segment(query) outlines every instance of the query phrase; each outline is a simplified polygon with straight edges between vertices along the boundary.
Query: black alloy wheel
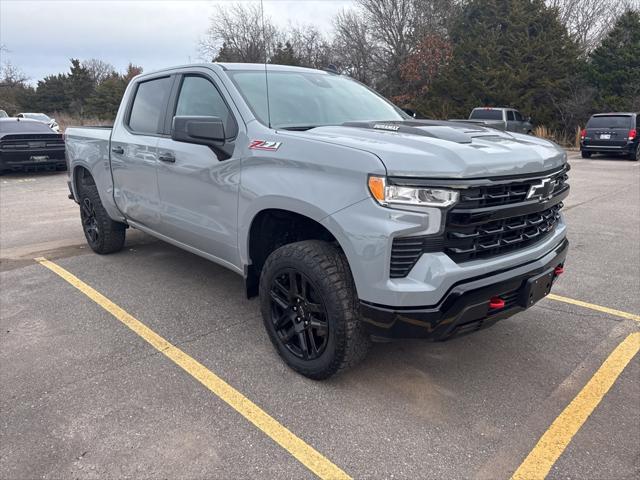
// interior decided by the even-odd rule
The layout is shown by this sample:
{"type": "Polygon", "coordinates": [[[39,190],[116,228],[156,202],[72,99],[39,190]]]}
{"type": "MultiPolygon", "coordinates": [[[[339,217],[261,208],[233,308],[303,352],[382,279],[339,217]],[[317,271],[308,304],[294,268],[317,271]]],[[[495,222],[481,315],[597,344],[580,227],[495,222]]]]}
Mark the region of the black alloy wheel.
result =
{"type": "Polygon", "coordinates": [[[292,268],[286,268],[275,274],[270,289],[271,319],[279,341],[287,350],[297,357],[303,360],[314,360],[320,357],[326,349],[329,337],[329,325],[326,307],[319,290],[307,276],[292,268]]]}
{"type": "Polygon", "coordinates": [[[86,237],[92,247],[98,245],[100,238],[100,231],[96,214],[95,208],[92,201],[89,197],[85,197],[82,201],[81,206],[81,220],[86,237]]]}

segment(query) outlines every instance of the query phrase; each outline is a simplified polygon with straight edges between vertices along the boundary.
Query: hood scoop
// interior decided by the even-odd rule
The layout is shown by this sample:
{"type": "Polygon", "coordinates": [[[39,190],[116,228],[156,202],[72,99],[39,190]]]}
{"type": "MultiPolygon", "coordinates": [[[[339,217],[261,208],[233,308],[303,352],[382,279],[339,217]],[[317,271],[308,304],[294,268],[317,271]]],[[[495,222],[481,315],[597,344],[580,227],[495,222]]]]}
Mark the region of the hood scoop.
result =
{"type": "Polygon", "coordinates": [[[463,144],[471,144],[473,134],[482,134],[493,133],[485,128],[466,125],[453,124],[445,121],[411,120],[412,121],[392,122],[346,122],[341,126],[374,130],[382,132],[395,133],[422,136],[463,144]]]}

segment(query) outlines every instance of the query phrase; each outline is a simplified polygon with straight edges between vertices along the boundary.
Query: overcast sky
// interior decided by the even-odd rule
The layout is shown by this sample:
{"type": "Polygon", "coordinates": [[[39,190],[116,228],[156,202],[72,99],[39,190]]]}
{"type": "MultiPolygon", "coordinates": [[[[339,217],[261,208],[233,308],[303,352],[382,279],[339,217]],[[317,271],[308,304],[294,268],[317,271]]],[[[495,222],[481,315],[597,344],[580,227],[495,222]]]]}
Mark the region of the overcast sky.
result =
{"type": "MultiPolygon", "coordinates": [[[[68,71],[70,58],[97,58],[111,63],[121,72],[129,62],[140,65],[147,71],[173,65],[199,61],[198,41],[206,32],[210,16],[227,1],[191,0],[0,0],[0,42],[7,50],[0,53],[2,61],[10,61],[27,75],[33,83],[47,75],[68,71]]],[[[331,19],[338,12],[352,3],[348,0],[264,0],[265,14],[278,24],[285,25],[289,22],[315,25],[326,31],[331,30],[331,19]]]]}

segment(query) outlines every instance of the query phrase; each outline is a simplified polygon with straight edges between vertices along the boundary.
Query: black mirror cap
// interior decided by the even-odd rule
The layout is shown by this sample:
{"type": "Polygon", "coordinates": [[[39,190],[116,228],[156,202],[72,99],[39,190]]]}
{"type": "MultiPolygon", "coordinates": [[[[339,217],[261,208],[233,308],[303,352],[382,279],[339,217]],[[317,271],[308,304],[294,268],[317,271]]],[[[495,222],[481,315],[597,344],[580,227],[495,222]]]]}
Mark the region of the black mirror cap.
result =
{"type": "Polygon", "coordinates": [[[171,138],[176,141],[206,145],[219,145],[224,143],[226,138],[224,128],[224,123],[219,117],[209,116],[175,116],[172,123],[171,138]]]}

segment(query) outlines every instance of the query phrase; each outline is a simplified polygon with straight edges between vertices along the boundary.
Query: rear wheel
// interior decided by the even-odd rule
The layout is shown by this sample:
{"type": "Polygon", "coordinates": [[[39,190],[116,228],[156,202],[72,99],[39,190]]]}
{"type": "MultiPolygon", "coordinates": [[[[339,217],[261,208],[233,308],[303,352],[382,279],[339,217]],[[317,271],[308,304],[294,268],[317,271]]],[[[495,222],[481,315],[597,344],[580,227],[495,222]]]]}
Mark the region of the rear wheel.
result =
{"type": "Polygon", "coordinates": [[[268,258],[262,270],[260,285],[261,310],[265,327],[274,346],[287,365],[299,373],[313,379],[326,379],[342,369],[353,365],[366,356],[369,344],[369,338],[364,331],[360,319],[357,295],[346,259],[338,248],[326,242],[310,240],[285,245],[274,251],[268,258]]]}
{"type": "Polygon", "coordinates": [[[100,254],[107,254],[116,252],[122,249],[125,241],[126,225],[112,220],[108,215],[101,202],[96,185],[92,183],[87,183],[85,178],[84,184],[80,185],[79,192],[80,213],[82,225],[86,240],[93,251],[100,254]]]}
{"type": "Polygon", "coordinates": [[[586,151],[582,150],[581,153],[582,158],[590,158],[592,154],[591,152],[586,151]]]}
{"type": "Polygon", "coordinates": [[[637,161],[640,161],[640,144],[636,147],[635,152],[632,151],[629,155],[629,159],[637,161]]]}

